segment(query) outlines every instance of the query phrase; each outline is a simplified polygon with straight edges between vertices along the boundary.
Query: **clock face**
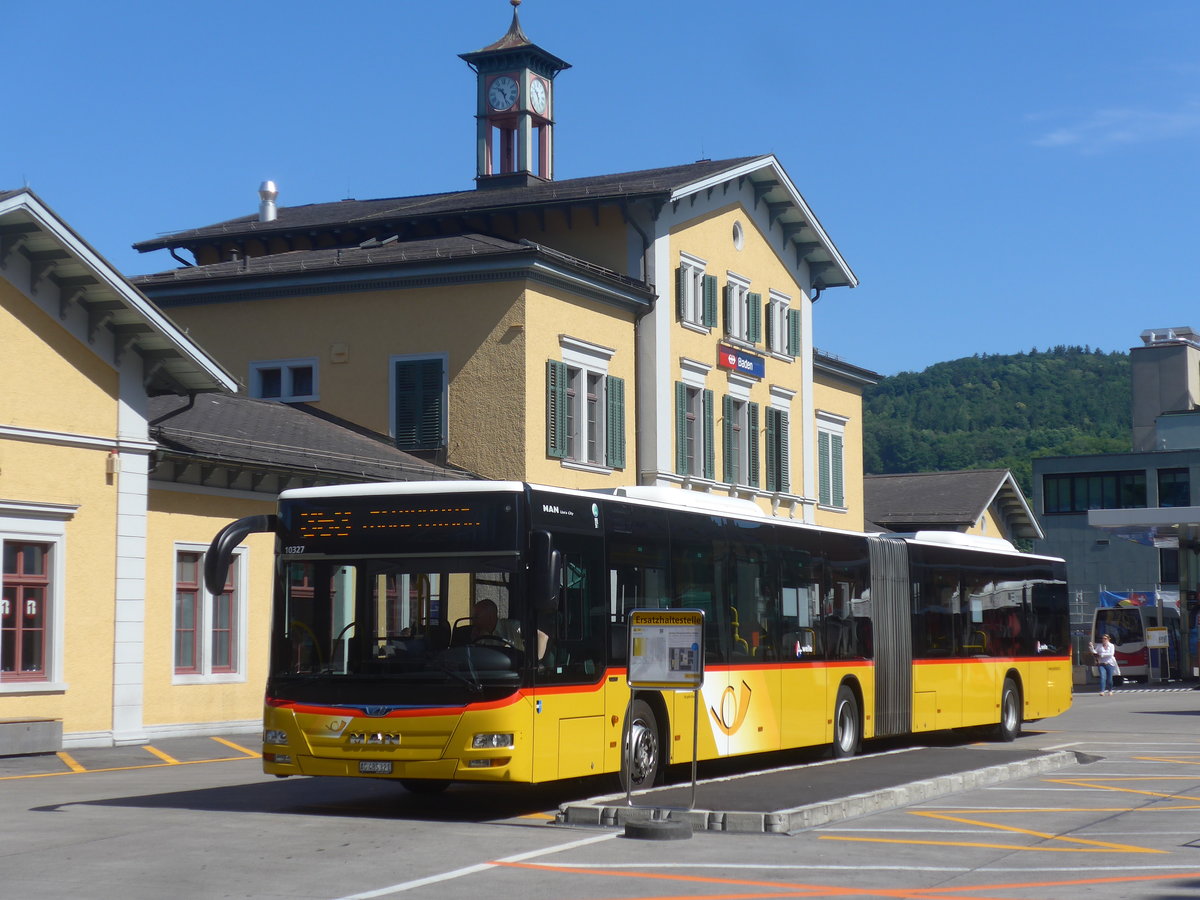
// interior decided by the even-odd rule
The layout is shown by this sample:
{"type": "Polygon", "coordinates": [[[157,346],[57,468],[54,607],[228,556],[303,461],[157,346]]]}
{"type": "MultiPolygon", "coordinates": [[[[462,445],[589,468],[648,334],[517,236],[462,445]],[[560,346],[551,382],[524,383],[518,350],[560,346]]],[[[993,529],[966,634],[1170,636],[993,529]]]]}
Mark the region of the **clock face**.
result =
{"type": "Polygon", "coordinates": [[[547,90],[545,82],[535,78],[530,85],[529,93],[530,103],[533,110],[540,115],[544,115],[547,107],[547,90]]]}
{"type": "Polygon", "coordinates": [[[515,80],[508,76],[501,76],[494,79],[489,86],[488,99],[492,109],[503,110],[511,108],[516,102],[518,95],[518,86],[515,80]]]}

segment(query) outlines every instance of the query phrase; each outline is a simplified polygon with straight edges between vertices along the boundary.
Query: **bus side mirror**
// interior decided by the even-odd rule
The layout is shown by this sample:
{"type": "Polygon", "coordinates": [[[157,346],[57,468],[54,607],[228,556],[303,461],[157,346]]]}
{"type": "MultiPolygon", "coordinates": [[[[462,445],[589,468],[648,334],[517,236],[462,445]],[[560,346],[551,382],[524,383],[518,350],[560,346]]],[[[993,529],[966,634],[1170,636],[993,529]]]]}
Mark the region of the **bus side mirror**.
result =
{"type": "Polygon", "coordinates": [[[235,521],[224,527],[213,540],[204,560],[204,581],[206,590],[211,594],[216,595],[223,593],[234,550],[248,535],[254,533],[273,532],[277,531],[277,517],[272,514],[245,517],[235,521]]]}
{"type": "Polygon", "coordinates": [[[563,565],[560,551],[553,549],[551,535],[547,532],[537,532],[532,535],[531,544],[532,557],[530,569],[532,598],[535,611],[544,614],[556,612],[561,591],[563,565]]]}

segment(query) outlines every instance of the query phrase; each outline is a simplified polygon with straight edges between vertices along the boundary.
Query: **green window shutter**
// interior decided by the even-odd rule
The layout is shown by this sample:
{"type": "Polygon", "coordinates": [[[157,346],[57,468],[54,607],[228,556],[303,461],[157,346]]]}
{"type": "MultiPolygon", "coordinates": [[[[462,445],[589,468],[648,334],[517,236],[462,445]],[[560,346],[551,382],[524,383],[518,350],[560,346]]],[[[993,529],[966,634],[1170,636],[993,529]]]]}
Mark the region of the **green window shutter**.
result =
{"type": "Polygon", "coordinates": [[[801,319],[799,310],[789,309],[787,312],[787,326],[788,330],[787,341],[787,353],[792,356],[797,357],[801,356],[801,319]]]}
{"type": "Polygon", "coordinates": [[[780,438],[779,461],[780,472],[779,479],[779,491],[784,492],[790,491],[790,450],[789,413],[779,410],[779,430],[780,438]]]}
{"type": "Polygon", "coordinates": [[[682,382],[675,382],[675,389],[676,398],[675,411],[676,426],[675,431],[676,453],[676,474],[687,475],[686,437],[687,417],[687,394],[686,385],[682,382]]]}
{"type": "Polygon", "coordinates": [[[758,488],[760,478],[760,467],[758,433],[759,425],[759,404],[750,401],[747,408],[747,433],[746,437],[748,450],[748,482],[750,486],[758,488]]]}
{"type": "Polygon", "coordinates": [[[723,395],[723,479],[725,483],[733,484],[737,482],[737,461],[734,451],[733,441],[734,431],[734,413],[733,398],[728,395],[723,395]]]}
{"type": "Polygon", "coordinates": [[[767,467],[766,484],[766,489],[771,492],[779,491],[778,484],[777,438],[778,424],[777,420],[778,411],[769,407],[767,411],[767,444],[766,463],[767,467]]]}
{"type": "Polygon", "coordinates": [[[395,438],[397,448],[405,450],[421,450],[436,449],[443,446],[443,425],[445,401],[443,360],[438,358],[403,360],[395,362],[395,438]]]}
{"type": "Polygon", "coordinates": [[[827,432],[819,432],[818,437],[818,465],[819,479],[818,502],[822,505],[830,505],[832,497],[831,482],[831,435],[827,432]]]}
{"type": "Polygon", "coordinates": [[[567,381],[567,368],[564,362],[549,360],[547,364],[547,455],[552,458],[565,458],[567,443],[566,427],[567,381]]]}
{"type": "Polygon", "coordinates": [[[845,504],[843,485],[844,478],[843,465],[843,437],[839,435],[831,435],[831,464],[832,498],[833,505],[840,508],[844,508],[845,504]]]}
{"type": "Polygon", "coordinates": [[[761,322],[763,314],[762,298],[761,293],[749,292],[747,296],[748,315],[747,334],[748,342],[757,343],[761,341],[761,322]]]}
{"type": "Polygon", "coordinates": [[[718,289],[718,281],[716,276],[703,275],[703,319],[702,324],[708,327],[715,327],[717,323],[718,289]]]}
{"type": "Polygon", "coordinates": [[[723,326],[726,334],[732,334],[732,315],[733,311],[732,304],[732,285],[726,284],[723,293],[724,302],[723,305],[723,326]]]}
{"type": "Polygon", "coordinates": [[[703,393],[703,432],[704,448],[703,477],[710,480],[715,479],[715,449],[714,420],[714,391],[705,389],[703,393]]]}
{"type": "Polygon", "coordinates": [[[680,321],[687,321],[687,303],[686,305],[688,270],[683,266],[679,266],[676,271],[676,288],[677,310],[680,321]]]}
{"type": "Polygon", "coordinates": [[[765,310],[765,342],[767,349],[774,350],[777,343],[777,338],[774,331],[779,327],[776,318],[778,317],[771,315],[772,311],[769,302],[765,310]]]}
{"type": "Polygon", "coordinates": [[[624,379],[613,376],[607,376],[606,383],[607,412],[606,417],[607,432],[606,437],[607,446],[606,452],[607,465],[613,468],[624,468],[626,447],[625,436],[625,401],[624,379]]]}

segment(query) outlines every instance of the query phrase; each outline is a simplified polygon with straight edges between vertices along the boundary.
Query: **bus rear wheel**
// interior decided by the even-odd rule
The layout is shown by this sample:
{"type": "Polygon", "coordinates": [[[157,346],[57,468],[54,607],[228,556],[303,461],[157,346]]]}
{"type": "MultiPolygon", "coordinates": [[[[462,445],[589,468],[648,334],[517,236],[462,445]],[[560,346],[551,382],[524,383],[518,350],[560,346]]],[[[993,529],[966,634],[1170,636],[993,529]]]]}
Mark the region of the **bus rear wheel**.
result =
{"type": "Polygon", "coordinates": [[[631,783],[632,789],[649,788],[658,783],[662,771],[661,748],[656,718],[650,706],[642,700],[635,700],[631,707],[627,733],[628,757],[622,771],[622,781],[631,783]]]}
{"type": "Polygon", "coordinates": [[[832,747],[833,758],[847,758],[856,755],[860,751],[862,734],[860,712],[854,693],[848,686],[843,684],[839,687],[835,704],[833,720],[834,729],[832,747]]]}
{"type": "Polygon", "coordinates": [[[994,731],[995,739],[1002,742],[1012,742],[1020,735],[1023,717],[1021,711],[1020,694],[1015,681],[1011,678],[1006,678],[1003,685],[1000,704],[1000,720],[994,731]]]}

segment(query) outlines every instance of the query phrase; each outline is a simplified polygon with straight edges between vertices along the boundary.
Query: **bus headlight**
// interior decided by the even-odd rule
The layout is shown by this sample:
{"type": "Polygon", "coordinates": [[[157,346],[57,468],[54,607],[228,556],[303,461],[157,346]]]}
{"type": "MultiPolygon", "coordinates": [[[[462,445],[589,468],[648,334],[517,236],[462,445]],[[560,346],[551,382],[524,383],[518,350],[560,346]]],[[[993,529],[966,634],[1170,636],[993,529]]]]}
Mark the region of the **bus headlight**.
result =
{"type": "Polygon", "coordinates": [[[288,740],[286,731],[275,729],[265,729],[263,739],[264,744],[286,745],[288,740]]]}
{"type": "Polygon", "coordinates": [[[511,749],[514,745],[514,735],[511,733],[483,733],[474,735],[472,745],[472,749],[511,749]]]}

